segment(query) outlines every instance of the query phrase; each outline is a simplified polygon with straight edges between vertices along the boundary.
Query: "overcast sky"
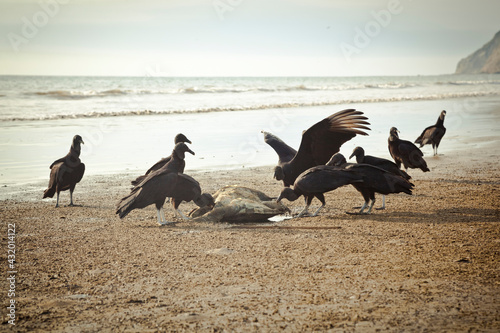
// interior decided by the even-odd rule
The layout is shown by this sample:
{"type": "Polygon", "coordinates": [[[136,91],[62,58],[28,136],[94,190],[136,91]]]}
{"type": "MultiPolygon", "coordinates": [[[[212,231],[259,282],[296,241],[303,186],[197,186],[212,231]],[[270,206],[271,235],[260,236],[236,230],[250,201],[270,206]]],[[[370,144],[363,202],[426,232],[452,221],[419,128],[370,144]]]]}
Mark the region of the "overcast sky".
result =
{"type": "Polygon", "coordinates": [[[490,40],[500,28],[500,1],[496,0],[381,0],[357,0],[353,1],[319,0],[148,0],[141,1],[107,0],[0,0],[0,74],[47,75],[99,75],[226,76],[312,76],[423,75],[452,73],[461,58],[470,54],[490,40]]]}

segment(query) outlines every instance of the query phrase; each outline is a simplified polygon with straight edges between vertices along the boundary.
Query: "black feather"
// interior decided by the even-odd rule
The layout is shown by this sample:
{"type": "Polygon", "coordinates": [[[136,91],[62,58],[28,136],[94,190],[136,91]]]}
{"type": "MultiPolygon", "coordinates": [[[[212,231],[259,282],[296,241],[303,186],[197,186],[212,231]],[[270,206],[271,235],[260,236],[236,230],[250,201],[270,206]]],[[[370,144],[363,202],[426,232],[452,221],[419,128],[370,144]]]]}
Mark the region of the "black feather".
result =
{"type": "MultiPolygon", "coordinates": [[[[84,143],[80,135],[74,135],[70,149],[67,155],[53,162],[50,166],[51,171],[48,188],[44,191],[43,198],[52,197],[57,193],[58,197],[61,191],[70,190],[71,197],[77,183],[81,181],[85,171],[85,165],[80,161],[81,144],[84,143]]],[[[59,206],[57,202],[56,207],[59,206]]],[[[73,204],[72,200],[70,204],[73,204]]]]}
{"type": "Polygon", "coordinates": [[[342,144],[351,139],[357,135],[368,135],[362,130],[369,130],[367,121],[368,117],[363,116],[363,112],[352,109],[347,109],[336,113],[311,126],[308,130],[304,131],[299,149],[292,160],[283,163],[275,168],[275,177],[279,180],[283,180],[284,186],[291,186],[299,175],[306,170],[312,167],[325,164],[340,148],[342,144]]]}

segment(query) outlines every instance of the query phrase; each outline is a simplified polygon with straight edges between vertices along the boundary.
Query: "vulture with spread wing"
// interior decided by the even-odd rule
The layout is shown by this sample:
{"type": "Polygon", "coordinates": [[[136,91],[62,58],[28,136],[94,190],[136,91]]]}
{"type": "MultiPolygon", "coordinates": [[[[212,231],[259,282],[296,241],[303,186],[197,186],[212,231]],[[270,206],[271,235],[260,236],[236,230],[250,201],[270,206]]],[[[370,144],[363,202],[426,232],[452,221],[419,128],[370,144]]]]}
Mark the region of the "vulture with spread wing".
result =
{"type": "Polygon", "coordinates": [[[279,164],[275,168],[274,177],[278,180],[282,180],[285,187],[291,186],[299,175],[306,170],[317,165],[324,165],[334,154],[338,152],[342,144],[356,136],[357,134],[364,135],[368,135],[362,130],[371,130],[365,125],[370,125],[367,121],[367,117],[363,116],[363,112],[352,109],[347,109],[333,114],[312,126],[307,130],[303,132],[300,146],[298,151],[294,154],[294,149],[290,147],[277,137],[267,132],[263,132],[265,141],[275,150],[279,157],[279,164]]]}

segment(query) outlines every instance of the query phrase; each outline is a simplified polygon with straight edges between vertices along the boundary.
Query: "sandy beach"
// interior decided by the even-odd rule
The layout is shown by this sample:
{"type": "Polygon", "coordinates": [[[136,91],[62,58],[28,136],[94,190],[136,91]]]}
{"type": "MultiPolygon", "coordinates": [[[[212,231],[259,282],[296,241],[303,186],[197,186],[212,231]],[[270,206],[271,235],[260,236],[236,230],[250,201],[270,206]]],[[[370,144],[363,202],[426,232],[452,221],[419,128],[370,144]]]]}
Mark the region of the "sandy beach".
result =
{"type": "MultiPolygon", "coordinates": [[[[129,191],[129,182],[136,174],[122,174],[84,177],[75,192],[75,203],[82,206],[54,208],[55,200],[40,200],[45,181],[12,190],[11,199],[2,201],[0,212],[2,223],[2,262],[7,266],[7,225],[15,224],[15,322],[15,327],[10,325],[3,306],[2,330],[80,332],[119,331],[131,332],[182,331],[296,332],[301,331],[431,331],[435,332],[496,331],[500,330],[500,235],[498,146],[490,145],[433,157],[426,156],[431,172],[411,171],[415,187],[414,196],[394,195],[387,197],[387,209],[364,216],[345,214],[362,203],[362,196],[351,187],[343,187],[326,195],[327,205],[318,217],[308,217],[261,224],[196,223],[174,219],[172,210],[166,209],[166,217],[176,223],[162,227],[157,224],[154,206],[134,211],[122,221],[113,213],[117,201],[129,191]]],[[[190,173],[201,183],[203,190],[212,193],[224,185],[235,184],[258,189],[273,197],[278,195],[282,185],[272,179],[272,166],[234,170],[190,173]]],[[[295,213],[302,207],[303,200],[287,204],[295,213]]],[[[183,203],[180,208],[187,213],[196,205],[183,203]]],[[[65,191],[61,196],[62,205],[69,203],[69,194],[65,191]]],[[[1,290],[8,290],[10,282],[4,278],[1,290]]]]}

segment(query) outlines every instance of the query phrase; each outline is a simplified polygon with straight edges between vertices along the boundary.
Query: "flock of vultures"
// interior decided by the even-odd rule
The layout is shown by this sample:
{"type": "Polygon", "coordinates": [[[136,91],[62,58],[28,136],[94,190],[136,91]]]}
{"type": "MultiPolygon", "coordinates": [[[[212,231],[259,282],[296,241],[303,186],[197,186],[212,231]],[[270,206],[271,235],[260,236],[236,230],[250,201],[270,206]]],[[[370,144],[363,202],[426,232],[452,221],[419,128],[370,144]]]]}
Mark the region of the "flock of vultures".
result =
{"type": "MultiPolygon", "coordinates": [[[[367,135],[366,130],[370,130],[368,119],[362,112],[354,109],[347,109],[333,114],[317,123],[302,133],[300,148],[296,150],[271,133],[263,132],[265,142],[275,150],[280,160],[274,170],[274,179],[283,182],[284,187],[276,201],[286,199],[293,201],[304,195],[306,205],[297,217],[309,214],[308,209],[315,196],[322,204],[311,216],[316,216],[321,208],[325,206],[325,193],[350,184],[363,196],[365,202],[357,214],[370,214],[375,202],[375,193],[386,195],[393,193],[401,193],[412,194],[413,185],[407,172],[409,168],[429,171],[421,150],[413,143],[399,138],[399,131],[394,126],[389,130],[388,149],[394,161],[367,155],[361,147],[356,147],[349,158],[356,157],[356,163],[347,163],[345,157],[338,153],[342,144],[358,135],[367,135]],[[401,170],[402,164],[406,171],[401,170]]],[[[162,159],[155,164],[143,175],[132,181],[132,191],[118,202],[116,213],[121,219],[133,210],[155,204],[157,210],[158,224],[166,224],[163,206],[167,198],[170,198],[175,214],[188,219],[179,209],[180,203],[192,201],[200,207],[214,206],[214,199],[209,193],[202,193],[199,182],[184,173],[186,153],[195,154],[185,143],[192,143],[184,134],[178,134],[175,138],[175,146],[170,156],[162,159]]],[[[69,152],[66,156],[55,161],[51,165],[49,186],[44,192],[43,198],[57,196],[56,208],[59,204],[59,195],[61,191],[70,190],[70,206],[73,206],[73,194],[76,184],[83,178],[85,166],[80,159],[81,146],[84,142],[81,136],[75,134],[69,152]]],[[[442,111],[436,123],[424,129],[422,134],[414,141],[422,147],[427,144],[431,144],[436,156],[439,144],[446,131],[443,122],[447,111],[442,111]]],[[[385,198],[381,209],[385,208],[385,198]]]]}

